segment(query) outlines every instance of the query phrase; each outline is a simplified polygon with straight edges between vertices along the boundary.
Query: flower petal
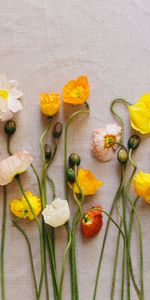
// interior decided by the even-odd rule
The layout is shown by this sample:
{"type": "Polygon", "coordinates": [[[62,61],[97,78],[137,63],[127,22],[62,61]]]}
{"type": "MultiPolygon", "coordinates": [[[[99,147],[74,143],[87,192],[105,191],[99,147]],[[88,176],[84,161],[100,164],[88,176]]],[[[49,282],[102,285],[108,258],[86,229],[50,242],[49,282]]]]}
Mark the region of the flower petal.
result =
{"type": "Polygon", "coordinates": [[[59,198],[57,198],[50,204],[45,206],[47,207],[42,212],[44,219],[45,223],[53,227],[56,227],[64,225],[69,219],[70,217],[70,212],[68,202],[67,200],[63,200],[59,198]]]}
{"type": "Polygon", "coordinates": [[[9,95],[8,104],[8,108],[14,113],[15,113],[22,109],[22,106],[19,100],[17,100],[14,98],[10,96],[9,95]]]}
{"type": "Polygon", "coordinates": [[[2,186],[6,185],[10,182],[12,181],[15,176],[15,175],[20,174],[27,170],[27,169],[32,162],[33,159],[31,154],[29,152],[25,151],[16,152],[14,155],[8,157],[0,162],[0,185],[2,186]]]}

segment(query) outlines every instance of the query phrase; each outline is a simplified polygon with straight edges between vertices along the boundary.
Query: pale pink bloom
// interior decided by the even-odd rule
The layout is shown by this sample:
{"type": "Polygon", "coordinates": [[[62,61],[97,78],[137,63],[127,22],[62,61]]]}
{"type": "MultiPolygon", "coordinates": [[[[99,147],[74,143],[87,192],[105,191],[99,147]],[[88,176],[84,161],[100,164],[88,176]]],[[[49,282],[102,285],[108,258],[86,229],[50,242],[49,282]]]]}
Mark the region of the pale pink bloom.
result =
{"type": "Polygon", "coordinates": [[[120,142],[121,136],[121,127],[116,124],[109,124],[102,128],[96,129],[93,134],[92,141],[92,150],[93,154],[98,160],[103,161],[107,161],[111,159],[113,155],[114,150],[116,150],[118,146],[115,142],[120,142]]]}
{"type": "Polygon", "coordinates": [[[18,82],[14,80],[8,81],[4,75],[0,75],[0,120],[2,121],[6,121],[12,118],[14,113],[15,113],[22,109],[22,106],[19,100],[17,100],[23,96],[23,94],[22,92],[18,90],[18,82]]]}
{"type": "Polygon", "coordinates": [[[18,174],[20,174],[27,170],[27,169],[30,165],[32,162],[33,158],[31,154],[29,152],[25,151],[19,151],[21,152],[17,152],[13,155],[1,161],[0,162],[0,185],[2,186],[6,185],[12,181],[14,177],[18,174]]]}

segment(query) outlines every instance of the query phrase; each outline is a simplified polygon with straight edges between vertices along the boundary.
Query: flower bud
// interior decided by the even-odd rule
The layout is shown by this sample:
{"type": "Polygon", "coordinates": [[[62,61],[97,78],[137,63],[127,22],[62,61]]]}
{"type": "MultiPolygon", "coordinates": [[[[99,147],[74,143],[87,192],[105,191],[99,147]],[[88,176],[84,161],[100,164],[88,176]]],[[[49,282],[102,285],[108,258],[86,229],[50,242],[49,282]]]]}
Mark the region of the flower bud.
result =
{"type": "Polygon", "coordinates": [[[128,141],[128,147],[129,149],[133,149],[133,150],[137,148],[140,142],[140,137],[137,135],[133,135],[133,137],[132,135],[128,141]]]}
{"type": "Polygon", "coordinates": [[[120,163],[123,164],[127,162],[128,158],[128,153],[126,149],[125,148],[121,148],[118,152],[117,157],[120,163]]]}
{"type": "Polygon", "coordinates": [[[52,153],[51,146],[49,144],[45,144],[44,147],[45,158],[48,160],[50,160],[52,155],[52,153]]]}
{"type": "Polygon", "coordinates": [[[7,135],[11,135],[15,133],[16,129],[16,125],[15,121],[11,120],[10,120],[6,122],[4,128],[5,132],[7,135]]]}
{"type": "Polygon", "coordinates": [[[74,165],[79,166],[80,164],[80,158],[78,154],[74,153],[72,153],[69,157],[69,164],[72,166],[76,166],[74,165]]]}
{"type": "Polygon", "coordinates": [[[63,130],[63,126],[61,122],[57,122],[54,126],[52,132],[53,137],[57,138],[61,136],[63,130]]]}
{"type": "Polygon", "coordinates": [[[75,180],[75,171],[71,168],[69,168],[67,172],[67,177],[69,182],[74,182],[75,180]]]}

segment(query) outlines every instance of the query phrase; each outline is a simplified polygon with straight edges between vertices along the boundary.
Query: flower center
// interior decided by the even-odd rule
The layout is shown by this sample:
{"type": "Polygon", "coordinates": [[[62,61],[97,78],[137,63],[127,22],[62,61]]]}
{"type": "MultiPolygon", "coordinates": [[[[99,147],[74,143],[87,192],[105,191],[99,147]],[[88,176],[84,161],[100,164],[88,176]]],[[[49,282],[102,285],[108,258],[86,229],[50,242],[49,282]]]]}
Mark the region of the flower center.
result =
{"type": "Polygon", "coordinates": [[[84,90],[82,86],[79,86],[74,89],[73,90],[71,93],[71,96],[74,98],[81,98],[82,95],[84,90]]]}
{"type": "Polygon", "coordinates": [[[0,90],[0,97],[1,97],[5,100],[9,99],[8,98],[8,91],[6,90],[0,90]]]}
{"type": "Polygon", "coordinates": [[[105,148],[109,148],[114,146],[114,144],[116,141],[116,137],[112,135],[108,135],[106,136],[105,137],[105,148]]]}

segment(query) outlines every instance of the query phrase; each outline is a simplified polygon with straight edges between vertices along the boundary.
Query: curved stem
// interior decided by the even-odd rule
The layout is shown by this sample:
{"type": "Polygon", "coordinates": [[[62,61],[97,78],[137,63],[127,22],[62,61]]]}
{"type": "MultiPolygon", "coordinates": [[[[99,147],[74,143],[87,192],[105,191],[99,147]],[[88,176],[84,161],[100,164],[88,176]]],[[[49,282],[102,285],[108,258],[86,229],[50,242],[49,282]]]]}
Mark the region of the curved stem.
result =
{"type": "Polygon", "coordinates": [[[110,109],[113,115],[119,120],[122,130],[122,135],[121,142],[123,141],[124,135],[124,123],[122,119],[119,115],[119,114],[115,112],[114,108],[114,104],[115,105],[119,103],[120,103],[124,104],[128,106],[131,105],[129,102],[121,98],[118,98],[116,99],[111,102],[110,109]]]}
{"type": "Polygon", "coordinates": [[[53,197],[53,201],[56,197],[56,192],[55,185],[52,179],[47,175],[46,177],[49,184],[52,189],[53,197]]]}
{"type": "Polygon", "coordinates": [[[51,121],[52,117],[48,117],[49,122],[48,122],[47,126],[42,135],[40,139],[40,146],[41,150],[42,160],[45,161],[44,145],[45,138],[49,130],[51,125],[51,121]]]}
{"type": "Polygon", "coordinates": [[[32,164],[31,163],[31,167],[34,173],[37,180],[39,190],[40,196],[41,197],[42,196],[42,192],[40,179],[37,171],[34,165],[32,164]]]}
{"type": "Polygon", "coordinates": [[[68,119],[65,126],[64,141],[64,173],[65,179],[64,177],[65,181],[64,180],[65,184],[65,198],[68,199],[68,192],[67,175],[67,170],[68,166],[67,159],[67,139],[68,129],[71,122],[78,116],[83,113],[89,113],[90,111],[89,105],[85,101],[86,110],[80,110],[72,114],[68,119]]]}
{"type": "Polygon", "coordinates": [[[29,206],[33,215],[38,227],[39,232],[40,244],[41,263],[41,273],[39,286],[38,293],[40,297],[42,285],[43,281],[44,271],[44,252],[43,241],[43,237],[40,223],[37,216],[36,215],[29,200],[28,199],[24,190],[21,182],[19,174],[18,176],[17,174],[16,179],[17,181],[21,192],[27,202],[27,203],[29,206]]]}
{"type": "Polygon", "coordinates": [[[4,265],[4,260],[5,256],[4,258],[5,252],[5,244],[6,228],[6,220],[7,204],[7,199],[6,186],[3,186],[3,215],[2,228],[1,245],[1,294],[2,300],[5,300],[5,282],[4,265]]]}
{"type": "Polygon", "coordinates": [[[12,155],[11,148],[10,148],[11,135],[9,136],[8,134],[7,137],[7,151],[9,155],[12,155]]]}
{"type": "Polygon", "coordinates": [[[66,224],[68,235],[68,242],[64,252],[62,264],[61,275],[60,279],[59,290],[60,300],[62,299],[62,289],[64,277],[65,269],[66,259],[68,255],[69,249],[70,251],[71,243],[71,234],[70,229],[68,225],[69,224],[66,224]]]}
{"type": "Polygon", "coordinates": [[[37,300],[39,299],[38,293],[38,289],[37,284],[35,271],[34,266],[33,257],[30,243],[29,239],[27,235],[23,229],[19,225],[15,220],[12,220],[12,222],[14,225],[20,232],[24,237],[27,243],[29,254],[31,267],[32,273],[34,284],[35,289],[36,297],[37,300]]]}

